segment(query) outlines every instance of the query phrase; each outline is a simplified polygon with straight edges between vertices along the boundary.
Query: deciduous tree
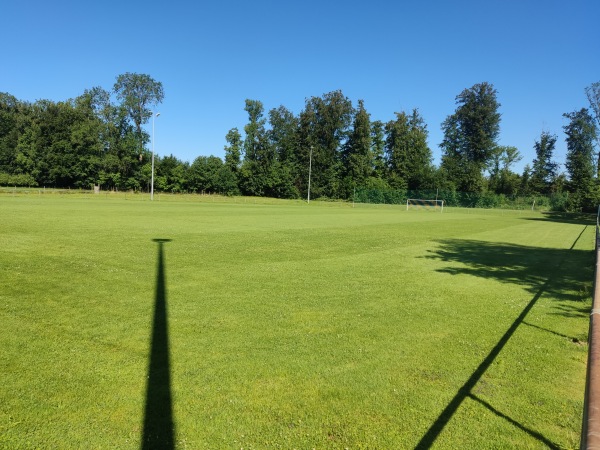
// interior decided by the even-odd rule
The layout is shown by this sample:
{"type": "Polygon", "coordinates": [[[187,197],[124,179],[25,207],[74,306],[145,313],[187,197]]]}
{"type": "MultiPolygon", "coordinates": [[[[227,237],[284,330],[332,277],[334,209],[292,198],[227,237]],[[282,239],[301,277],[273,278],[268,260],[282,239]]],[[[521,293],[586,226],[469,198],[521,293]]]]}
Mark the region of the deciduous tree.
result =
{"type": "Polygon", "coordinates": [[[147,74],[127,73],[118,76],[113,88],[116,95],[126,109],[137,130],[139,135],[141,132],[141,125],[147,123],[152,115],[151,106],[155,106],[163,102],[164,96],[164,92],[162,83],[155,80],[147,74]]]}
{"type": "Polygon", "coordinates": [[[273,194],[279,197],[288,198],[298,198],[300,195],[296,182],[298,169],[298,156],[297,152],[299,140],[299,120],[293,113],[283,106],[269,111],[269,123],[272,127],[268,132],[269,143],[275,152],[276,160],[271,170],[272,176],[272,184],[273,194]]]}
{"type": "Polygon", "coordinates": [[[522,159],[522,156],[517,148],[513,146],[497,146],[492,154],[489,165],[490,176],[489,181],[489,189],[497,194],[513,195],[517,193],[519,186],[519,176],[511,171],[511,166],[522,159]]]}
{"type": "Polygon", "coordinates": [[[372,145],[371,152],[373,156],[373,161],[372,176],[376,178],[383,179],[385,176],[385,124],[380,120],[372,121],[371,128],[371,141],[372,145]]]}
{"type": "Polygon", "coordinates": [[[462,91],[456,98],[457,107],[455,113],[448,117],[443,123],[444,139],[440,145],[443,151],[442,164],[447,174],[459,190],[470,192],[480,192],[484,189],[483,176],[483,171],[488,164],[496,147],[499,134],[500,116],[498,110],[500,106],[496,98],[497,92],[491,84],[484,82],[462,91]]]}
{"type": "Polygon", "coordinates": [[[346,196],[352,193],[352,188],[358,186],[363,186],[372,173],[374,164],[371,149],[371,131],[370,116],[364,106],[363,100],[358,100],[358,108],[354,116],[353,126],[348,139],[343,150],[343,163],[345,176],[346,192],[346,196]]]}
{"type": "Polygon", "coordinates": [[[552,190],[553,183],[557,175],[558,165],[552,158],[554,153],[557,136],[543,130],[539,139],[535,141],[534,146],[536,157],[533,162],[530,184],[533,191],[540,194],[549,194],[552,190]]]}
{"type": "Polygon", "coordinates": [[[228,132],[225,138],[228,145],[224,146],[225,156],[225,165],[229,168],[232,173],[237,174],[240,167],[243,150],[243,139],[237,128],[231,128],[228,132]]]}
{"type": "Polygon", "coordinates": [[[141,126],[148,122],[153,113],[150,108],[163,102],[164,96],[164,90],[161,82],[155,80],[147,74],[127,73],[118,76],[113,87],[113,91],[121,102],[122,107],[127,111],[128,116],[135,126],[138,142],[138,146],[140,150],[139,154],[142,155],[144,145],[147,139],[147,135],[142,132],[141,126]]]}
{"type": "Polygon", "coordinates": [[[416,108],[409,116],[406,112],[396,113],[396,120],[386,123],[386,143],[385,148],[388,172],[388,181],[391,186],[397,188],[407,188],[413,190],[425,187],[432,178],[433,169],[432,164],[432,154],[427,143],[428,132],[424,121],[416,108]]]}
{"type": "Polygon", "coordinates": [[[596,132],[596,139],[599,145],[596,165],[597,171],[597,177],[600,178],[600,82],[596,82],[585,88],[585,91],[595,120],[596,132]]]}
{"type": "Polygon", "coordinates": [[[306,100],[305,108],[300,115],[300,138],[301,166],[306,174],[304,180],[308,178],[309,155],[312,147],[312,161],[311,196],[318,197],[341,198],[344,194],[341,181],[343,170],[341,151],[348,136],[353,114],[352,102],[339,90],[327,93],[320,97],[312,97],[306,100]]]}
{"type": "Polygon", "coordinates": [[[278,182],[273,179],[277,177],[276,158],[275,151],[268,138],[265,126],[267,120],[263,117],[264,109],[262,102],[255,100],[251,100],[247,99],[245,109],[248,114],[248,122],[244,129],[246,136],[244,142],[244,158],[240,175],[240,185],[242,192],[248,195],[263,196],[273,196],[273,186],[278,182]]]}
{"type": "MultiPolygon", "coordinates": [[[[563,127],[566,135],[567,150],[566,161],[566,165],[569,176],[569,183],[572,191],[580,193],[582,200],[588,196],[593,187],[592,184],[595,175],[594,142],[596,138],[596,129],[593,118],[587,109],[583,108],[580,110],[562,115],[569,120],[569,123],[563,127]]],[[[581,204],[578,206],[585,206],[581,204]]]]}

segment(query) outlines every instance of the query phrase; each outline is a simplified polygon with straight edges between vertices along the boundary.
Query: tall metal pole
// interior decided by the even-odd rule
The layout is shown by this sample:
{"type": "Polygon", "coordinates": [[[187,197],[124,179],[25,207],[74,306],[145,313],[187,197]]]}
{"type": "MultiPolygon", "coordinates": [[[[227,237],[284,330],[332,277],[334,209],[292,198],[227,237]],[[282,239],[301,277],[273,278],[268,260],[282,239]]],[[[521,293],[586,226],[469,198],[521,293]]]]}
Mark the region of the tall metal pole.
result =
{"type": "Polygon", "coordinates": [[[152,162],[151,167],[152,165],[151,172],[151,201],[153,201],[154,185],[154,156],[155,134],[155,117],[156,117],[160,116],[160,112],[155,114],[153,112],[152,131],[152,162]]]}
{"type": "Polygon", "coordinates": [[[310,147],[309,166],[309,171],[308,186],[308,190],[307,203],[310,203],[310,195],[311,179],[312,159],[313,146],[310,147]]]}

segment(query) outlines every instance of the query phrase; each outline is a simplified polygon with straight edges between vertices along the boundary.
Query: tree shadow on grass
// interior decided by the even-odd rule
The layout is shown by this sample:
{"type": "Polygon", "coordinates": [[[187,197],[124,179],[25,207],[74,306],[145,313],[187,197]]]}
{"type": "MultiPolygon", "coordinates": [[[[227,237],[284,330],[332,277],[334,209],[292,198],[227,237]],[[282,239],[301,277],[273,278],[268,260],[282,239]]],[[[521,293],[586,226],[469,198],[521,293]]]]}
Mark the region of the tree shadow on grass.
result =
{"type": "Polygon", "coordinates": [[[533,294],[550,278],[557,281],[548,285],[546,294],[558,300],[579,301],[588,297],[589,284],[593,278],[593,252],[586,250],[565,249],[534,247],[504,243],[494,243],[482,241],[453,239],[440,241],[441,247],[432,251],[425,257],[457,264],[438,270],[441,272],[456,275],[470,275],[522,286],[533,294]]]}
{"type": "MultiPolygon", "coordinates": [[[[570,249],[543,248],[469,240],[449,240],[441,241],[441,247],[426,257],[461,264],[439,270],[453,275],[465,274],[487,278],[494,278],[502,282],[518,284],[533,293],[533,297],[486,357],[459,389],[456,394],[423,436],[415,448],[420,449],[430,448],[466,398],[471,398],[482,404],[497,415],[551,448],[558,448],[555,444],[534,430],[530,429],[499,412],[479,398],[474,397],[473,389],[521,324],[542,295],[548,295],[559,300],[582,300],[582,297],[571,293],[579,291],[579,287],[591,279],[593,272],[593,254],[589,251],[574,250],[575,245],[586,229],[586,225],[574,242],[570,249]],[[590,271],[583,270],[586,266],[590,267],[590,271]]],[[[569,311],[564,314],[569,317],[573,312],[569,311]]]]}
{"type": "Polygon", "coordinates": [[[146,399],[143,432],[141,448],[145,450],[150,449],[162,449],[169,450],[174,448],[175,423],[174,425],[171,389],[167,305],[165,270],[163,252],[163,244],[170,241],[170,239],[152,239],[158,243],[158,260],[156,284],[154,313],[149,364],[148,369],[146,399]]]}
{"type": "Polygon", "coordinates": [[[543,217],[539,218],[527,218],[524,220],[543,221],[549,221],[553,222],[573,224],[584,225],[594,225],[596,222],[596,215],[588,213],[574,213],[554,212],[551,211],[543,213],[543,217]]]}
{"type": "Polygon", "coordinates": [[[590,309],[588,305],[566,304],[562,304],[554,307],[558,311],[551,314],[559,315],[570,318],[580,318],[589,317],[590,309]]]}

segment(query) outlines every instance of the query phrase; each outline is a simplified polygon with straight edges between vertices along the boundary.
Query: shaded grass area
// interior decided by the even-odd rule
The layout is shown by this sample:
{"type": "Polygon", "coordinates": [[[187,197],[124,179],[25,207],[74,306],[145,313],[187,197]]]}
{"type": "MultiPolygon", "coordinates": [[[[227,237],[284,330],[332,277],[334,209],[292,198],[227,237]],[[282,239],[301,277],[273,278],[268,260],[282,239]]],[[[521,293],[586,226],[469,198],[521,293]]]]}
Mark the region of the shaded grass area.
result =
{"type": "Polygon", "coordinates": [[[387,208],[348,208],[279,202],[269,205],[182,202],[154,203],[127,200],[0,197],[0,321],[0,383],[0,446],[11,448],[51,447],[140,448],[143,437],[148,412],[155,309],[162,285],[168,343],[170,400],[159,400],[157,410],[172,407],[172,436],[174,448],[413,448],[418,445],[454,448],[574,447],[578,441],[585,375],[586,341],[593,262],[593,229],[580,220],[559,220],[539,214],[452,211],[442,214],[387,208]],[[162,261],[152,238],[170,238],[162,261]],[[450,415],[443,413],[458,395],[461,399],[450,415]]]}

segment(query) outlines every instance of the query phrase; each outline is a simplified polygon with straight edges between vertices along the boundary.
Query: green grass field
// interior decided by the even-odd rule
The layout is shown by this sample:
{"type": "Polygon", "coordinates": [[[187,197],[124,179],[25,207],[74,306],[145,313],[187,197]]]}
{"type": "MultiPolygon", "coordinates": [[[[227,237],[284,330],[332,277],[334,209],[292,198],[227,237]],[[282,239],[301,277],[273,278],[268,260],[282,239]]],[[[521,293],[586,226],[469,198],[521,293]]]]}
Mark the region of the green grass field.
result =
{"type": "Polygon", "coordinates": [[[162,196],[154,203],[141,196],[5,195],[0,203],[0,448],[56,448],[139,449],[143,440],[181,449],[346,448],[354,449],[447,448],[574,448],[579,443],[587,351],[587,334],[593,272],[594,220],[529,212],[450,210],[444,212],[406,211],[401,207],[269,201],[260,202],[162,196]]]}

